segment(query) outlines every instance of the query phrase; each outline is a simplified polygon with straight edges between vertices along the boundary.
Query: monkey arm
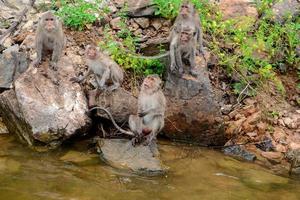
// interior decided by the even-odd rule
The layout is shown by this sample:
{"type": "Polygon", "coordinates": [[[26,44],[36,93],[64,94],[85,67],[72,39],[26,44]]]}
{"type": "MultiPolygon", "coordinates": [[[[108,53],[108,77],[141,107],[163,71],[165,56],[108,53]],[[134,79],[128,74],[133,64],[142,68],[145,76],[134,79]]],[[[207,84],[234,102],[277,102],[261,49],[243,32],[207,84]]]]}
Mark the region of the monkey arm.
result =
{"type": "Polygon", "coordinates": [[[101,88],[103,88],[106,82],[110,77],[111,71],[109,67],[106,67],[106,68],[101,78],[101,79],[98,84],[100,85],[97,85],[101,88]]]}
{"type": "Polygon", "coordinates": [[[43,42],[42,39],[43,36],[40,34],[42,34],[39,30],[38,28],[35,41],[35,44],[37,56],[36,60],[34,62],[35,67],[37,67],[40,63],[42,59],[43,42]]]}
{"type": "MultiPolygon", "coordinates": [[[[176,52],[176,45],[178,45],[177,42],[178,44],[177,39],[178,41],[178,36],[174,36],[173,38],[172,36],[172,40],[170,46],[170,56],[171,60],[170,69],[172,72],[176,69],[176,58],[175,60],[176,52]]],[[[174,35],[173,33],[172,35],[174,35]]]]}

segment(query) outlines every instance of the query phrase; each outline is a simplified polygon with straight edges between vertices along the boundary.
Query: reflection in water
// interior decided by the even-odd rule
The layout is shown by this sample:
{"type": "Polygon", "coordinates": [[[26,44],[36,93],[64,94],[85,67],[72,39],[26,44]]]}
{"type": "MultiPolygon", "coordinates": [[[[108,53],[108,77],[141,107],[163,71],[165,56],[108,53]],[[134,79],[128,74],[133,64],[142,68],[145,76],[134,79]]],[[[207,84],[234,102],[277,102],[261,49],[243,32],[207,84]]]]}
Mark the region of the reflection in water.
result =
{"type": "Polygon", "coordinates": [[[182,200],[205,199],[285,199],[293,200],[300,199],[300,182],[275,175],[263,168],[254,164],[241,162],[214,151],[196,147],[191,147],[182,145],[176,146],[170,143],[160,142],[160,148],[161,156],[164,164],[170,167],[168,175],[163,177],[142,177],[118,171],[102,163],[97,156],[88,154],[83,145],[77,145],[52,152],[44,153],[37,153],[16,142],[12,137],[0,136],[0,200],[72,200],[133,199],[178,199],[182,200]]]}

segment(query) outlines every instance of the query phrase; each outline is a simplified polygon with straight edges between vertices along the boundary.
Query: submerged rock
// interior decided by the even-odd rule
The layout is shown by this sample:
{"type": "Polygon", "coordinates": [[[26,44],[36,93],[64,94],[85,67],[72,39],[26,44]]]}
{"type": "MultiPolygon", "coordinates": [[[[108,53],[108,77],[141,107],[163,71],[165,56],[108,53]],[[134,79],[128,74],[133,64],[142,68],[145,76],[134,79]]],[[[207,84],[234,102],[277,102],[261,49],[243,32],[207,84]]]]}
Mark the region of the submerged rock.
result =
{"type": "Polygon", "coordinates": [[[227,155],[239,157],[249,161],[254,161],[256,159],[256,155],[252,153],[251,153],[244,148],[239,145],[232,145],[234,146],[225,147],[223,150],[223,152],[227,155]]]}
{"type": "Polygon", "coordinates": [[[223,145],[225,142],[225,135],[223,129],[223,125],[220,111],[220,107],[217,102],[216,98],[209,79],[205,60],[199,58],[197,61],[197,72],[198,76],[196,78],[189,75],[184,75],[181,77],[171,73],[167,74],[164,93],[165,93],[167,101],[167,106],[164,132],[167,137],[184,140],[187,140],[200,143],[206,145],[223,145]]]}
{"type": "Polygon", "coordinates": [[[60,157],[60,161],[61,160],[65,162],[69,162],[80,165],[85,165],[94,164],[98,163],[99,159],[97,154],[90,154],[82,152],[69,150],[64,156],[60,157]]]}
{"type": "Polygon", "coordinates": [[[75,74],[72,64],[69,62],[70,58],[64,57],[59,61],[57,73],[49,69],[48,63],[38,68],[30,68],[15,81],[15,88],[0,95],[0,113],[9,131],[18,135],[21,140],[27,143],[31,146],[38,145],[46,145],[53,148],[66,139],[76,134],[85,132],[89,125],[90,120],[86,114],[88,108],[85,96],[79,84],[69,81],[75,74]]]}
{"type": "Polygon", "coordinates": [[[98,142],[98,151],[101,155],[101,159],[108,164],[118,169],[127,170],[137,174],[151,176],[157,175],[161,175],[166,173],[166,168],[162,165],[160,160],[156,157],[154,157],[152,152],[148,146],[140,145],[133,147],[130,140],[122,139],[103,139],[98,142]]]}

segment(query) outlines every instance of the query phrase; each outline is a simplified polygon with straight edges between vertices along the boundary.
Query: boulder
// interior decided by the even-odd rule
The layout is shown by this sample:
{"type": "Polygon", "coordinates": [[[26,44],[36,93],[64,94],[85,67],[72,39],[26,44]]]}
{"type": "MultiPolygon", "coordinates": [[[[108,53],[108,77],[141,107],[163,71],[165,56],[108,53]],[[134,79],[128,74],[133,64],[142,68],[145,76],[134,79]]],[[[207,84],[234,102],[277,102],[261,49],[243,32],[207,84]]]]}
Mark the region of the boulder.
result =
{"type": "Polygon", "coordinates": [[[58,71],[56,72],[49,69],[48,62],[43,64],[40,68],[35,68],[31,67],[15,81],[15,88],[11,90],[3,92],[0,96],[0,114],[10,133],[14,133],[18,135],[21,140],[27,143],[31,146],[41,145],[51,148],[55,148],[63,141],[76,134],[85,133],[90,124],[90,120],[86,114],[88,108],[86,98],[79,84],[71,82],[69,79],[75,76],[75,72],[70,62],[71,58],[67,57],[63,57],[58,64],[58,71]]]}
{"type": "Polygon", "coordinates": [[[98,142],[98,151],[100,154],[102,160],[111,166],[119,169],[132,172],[136,174],[149,176],[162,175],[166,173],[166,167],[163,166],[158,158],[153,156],[152,152],[149,146],[140,145],[133,147],[130,140],[122,139],[103,139],[98,142]]]}
{"type": "Polygon", "coordinates": [[[116,5],[119,9],[120,8],[124,7],[124,5],[127,5],[128,11],[128,16],[133,17],[142,17],[153,16],[155,12],[155,8],[154,5],[151,0],[115,0],[116,5]]]}
{"type": "Polygon", "coordinates": [[[224,133],[219,104],[217,103],[216,96],[212,88],[208,75],[204,59],[197,58],[197,77],[186,75],[180,77],[172,73],[167,73],[164,92],[167,100],[167,106],[164,133],[167,137],[176,139],[185,140],[196,142],[206,145],[224,145],[226,137],[224,133]]]}
{"type": "Polygon", "coordinates": [[[7,49],[1,54],[0,55],[0,88],[7,89],[13,88],[12,87],[13,81],[21,74],[26,71],[29,65],[28,58],[27,60],[27,55],[24,53],[19,51],[19,45],[15,45],[7,49]]]}
{"type": "Polygon", "coordinates": [[[283,23],[288,16],[294,17],[300,14],[300,4],[299,0],[282,0],[280,1],[279,1],[273,5],[272,9],[274,16],[274,20],[280,23],[283,23]]]}
{"type": "MultiPolygon", "coordinates": [[[[112,91],[114,92],[101,93],[97,100],[97,101],[96,105],[102,107],[103,107],[110,111],[115,120],[119,123],[123,123],[128,121],[129,115],[137,113],[137,98],[136,98],[130,93],[122,88],[117,88],[119,89],[112,91]]],[[[106,114],[101,111],[97,111],[97,115],[105,118],[110,119],[109,118],[106,114]]]]}

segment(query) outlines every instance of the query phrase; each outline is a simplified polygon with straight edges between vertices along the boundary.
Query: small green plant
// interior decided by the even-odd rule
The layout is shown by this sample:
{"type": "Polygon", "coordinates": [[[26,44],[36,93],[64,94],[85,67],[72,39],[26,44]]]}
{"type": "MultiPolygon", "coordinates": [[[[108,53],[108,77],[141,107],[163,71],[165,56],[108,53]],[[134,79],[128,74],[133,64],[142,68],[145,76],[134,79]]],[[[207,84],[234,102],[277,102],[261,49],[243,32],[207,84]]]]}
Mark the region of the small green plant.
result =
{"type": "Polygon", "coordinates": [[[127,28],[124,22],[121,21],[119,25],[123,31],[119,31],[117,35],[113,35],[109,33],[111,28],[107,25],[104,30],[104,39],[98,44],[103,50],[108,51],[112,58],[120,65],[124,68],[129,70],[133,70],[134,73],[138,75],[142,75],[157,74],[162,75],[164,71],[164,65],[158,60],[146,59],[142,59],[135,56],[136,46],[135,44],[137,39],[131,35],[130,31],[127,28]],[[122,40],[122,42],[119,41],[122,40]]]}
{"type": "Polygon", "coordinates": [[[157,15],[170,19],[175,18],[177,16],[181,2],[183,1],[181,0],[168,0],[170,1],[162,0],[153,0],[153,2],[156,6],[155,16],[156,15],[157,15]]]}
{"type": "Polygon", "coordinates": [[[98,6],[101,1],[97,0],[93,2],[88,2],[84,0],[61,0],[60,3],[60,7],[58,11],[56,13],[63,21],[65,25],[74,28],[78,30],[82,30],[84,29],[86,25],[91,24],[96,21],[99,17],[101,12],[98,7],[98,6]]]}

